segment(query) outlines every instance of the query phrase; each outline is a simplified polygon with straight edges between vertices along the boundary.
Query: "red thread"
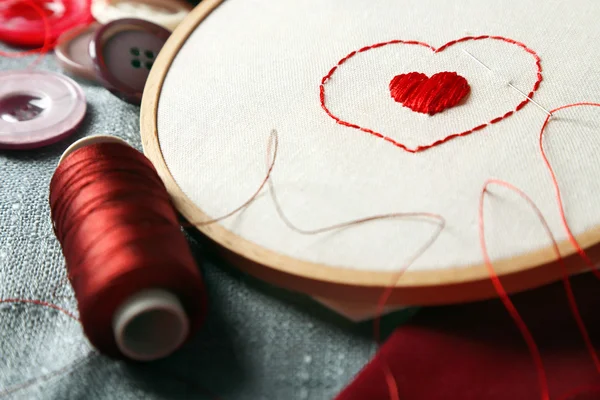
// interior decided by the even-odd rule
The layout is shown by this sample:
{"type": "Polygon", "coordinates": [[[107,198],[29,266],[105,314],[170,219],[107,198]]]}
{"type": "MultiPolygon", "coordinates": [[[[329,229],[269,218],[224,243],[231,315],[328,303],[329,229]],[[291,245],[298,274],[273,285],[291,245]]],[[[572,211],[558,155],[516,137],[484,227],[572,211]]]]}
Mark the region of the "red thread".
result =
{"type": "MultiPolygon", "coordinates": [[[[494,184],[505,187],[515,192],[530,204],[552,242],[553,250],[561,267],[563,282],[569,306],[587,350],[591,357],[597,371],[600,372],[600,362],[578,308],[569,278],[568,272],[557,243],[548,224],[541,211],[531,199],[522,191],[509,183],[498,180],[489,180],[485,184],[481,193],[479,211],[479,229],[480,241],[484,260],[493,284],[505,307],[517,325],[527,344],[537,369],[542,399],[549,399],[548,383],[539,350],[529,330],[510,299],[494,269],[488,254],[485,240],[484,221],[483,215],[484,199],[488,186],[494,184]]],[[[566,230],[571,232],[567,223],[566,230]]],[[[560,214],[564,216],[562,209],[560,214]]]]}
{"type": "Polygon", "coordinates": [[[22,0],[36,12],[41,18],[44,28],[44,40],[41,48],[20,52],[7,52],[0,50],[0,56],[10,58],[19,58],[35,54],[39,56],[26,68],[32,68],[41,61],[46,53],[51,50],[52,46],[49,21],[47,16],[43,9],[32,0],[22,0]]]}
{"type": "Polygon", "coordinates": [[[409,153],[417,153],[430,149],[455,138],[469,135],[487,126],[498,122],[511,116],[514,112],[519,110],[525,106],[530,100],[526,99],[517,105],[514,111],[510,111],[501,117],[495,118],[488,122],[475,128],[459,133],[454,133],[432,143],[425,145],[421,145],[411,148],[404,144],[375,131],[371,129],[359,126],[343,120],[332,113],[329,109],[326,104],[325,84],[332,78],[337,68],[359,53],[386,46],[397,44],[422,46],[431,50],[435,53],[439,53],[451,46],[458,43],[488,39],[501,41],[516,45],[520,47],[533,56],[537,70],[537,79],[528,97],[533,98],[534,94],[538,89],[543,78],[542,73],[541,59],[534,50],[530,49],[524,44],[515,40],[499,36],[470,36],[458,39],[447,43],[437,49],[426,43],[415,41],[394,40],[375,44],[353,52],[343,58],[322,78],[320,86],[320,103],[322,108],[328,116],[341,125],[368,133],[380,138],[382,138],[409,153]]]}
{"type": "Polygon", "coordinates": [[[401,268],[400,275],[433,244],[445,226],[445,219],[437,214],[421,212],[392,213],[375,215],[339,223],[324,227],[313,229],[305,229],[297,227],[286,215],[281,206],[277,196],[276,188],[271,176],[275,166],[279,149],[279,141],[277,132],[273,130],[268,141],[267,152],[267,172],[263,180],[250,198],[241,205],[233,210],[217,218],[203,221],[191,222],[183,225],[191,227],[205,226],[219,222],[232,216],[251,204],[258,196],[263,189],[268,185],[270,195],[278,215],[285,224],[292,230],[298,233],[306,235],[314,235],[347,228],[376,221],[391,219],[422,219],[428,222],[435,221],[439,228],[438,230],[412,258],[401,268]]]}
{"type": "Polygon", "coordinates": [[[40,300],[30,299],[24,299],[11,298],[7,299],[0,299],[0,303],[12,303],[31,304],[40,306],[47,307],[54,309],[79,322],[79,318],[69,311],[54,304],[46,302],[40,300]]]}
{"type": "MultiPolygon", "coordinates": [[[[514,321],[521,333],[531,353],[537,370],[541,396],[542,400],[550,400],[548,383],[540,352],[530,331],[509,297],[493,267],[491,260],[488,253],[485,237],[484,214],[484,202],[487,191],[487,187],[492,184],[500,185],[512,190],[518,194],[529,203],[536,213],[555,244],[553,236],[540,210],[530,198],[523,192],[509,183],[497,180],[490,180],[485,183],[480,196],[479,209],[479,231],[480,243],[485,264],[488,270],[492,283],[502,302],[514,321]]],[[[560,258],[560,251],[558,254],[560,258]]]]}
{"type": "Polygon", "coordinates": [[[281,220],[292,230],[303,235],[315,235],[356,226],[376,221],[392,219],[417,219],[436,224],[438,228],[419,250],[400,267],[397,273],[392,279],[392,283],[382,294],[378,302],[376,312],[377,316],[374,321],[374,337],[377,343],[380,344],[380,319],[386,304],[394,288],[406,270],[433,245],[445,227],[446,221],[442,216],[435,213],[419,212],[394,213],[375,215],[339,223],[324,227],[313,229],[299,228],[287,217],[278,199],[274,183],[271,177],[277,158],[279,143],[277,131],[272,130],[267,149],[267,174],[253,195],[244,203],[232,211],[220,217],[206,221],[193,222],[187,226],[203,226],[215,223],[230,217],[249,205],[256,199],[264,187],[268,184],[270,195],[276,211],[281,220]]]}
{"type": "MultiPolygon", "coordinates": [[[[445,227],[446,222],[444,218],[436,214],[423,213],[423,215],[433,220],[437,220],[439,228],[430,238],[398,271],[392,281],[391,285],[385,289],[378,301],[375,312],[375,317],[373,321],[373,336],[376,343],[381,346],[381,321],[385,308],[387,302],[391,296],[394,289],[401,278],[409,267],[433,245],[445,227]]],[[[399,392],[396,380],[386,361],[382,360],[382,367],[391,400],[400,400],[399,392]]]]}
{"type": "Polygon", "coordinates": [[[391,96],[395,101],[416,112],[425,114],[434,115],[444,110],[455,106],[461,102],[470,91],[470,87],[466,79],[455,72],[442,72],[435,74],[430,78],[425,74],[417,72],[412,72],[405,74],[397,75],[391,81],[389,85],[391,96]]]}
{"type": "Polygon", "coordinates": [[[120,357],[112,329],[112,320],[117,308],[132,295],[146,289],[162,288],[178,296],[190,320],[190,334],[194,333],[203,321],[206,309],[205,293],[200,275],[185,238],[181,232],[177,215],[170,202],[170,197],[150,161],[133,148],[117,143],[100,143],[78,149],[65,158],[56,171],[50,183],[50,206],[56,234],[64,253],[69,278],[77,300],[83,329],[92,344],[107,355],[120,357]]]}
{"type": "MultiPolygon", "coordinates": [[[[215,222],[228,217],[250,204],[258,195],[267,182],[269,186],[269,192],[277,213],[281,219],[289,228],[298,233],[306,235],[315,235],[356,226],[375,221],[400,218],[401,219],[416,218],[431,222],[437,223],[438,229],[422,247],[407,261],[401,266],[393,280],[392,285],[388,286],[379,299],[376,310],[376,317],[373,324],[373,334],[376,342],[380,344],[381,340],[380,333],[381,317],[387,301],[391,295],[394,288],[406,270],[423,254],[433,245],[445,227],[446,222],[444,218],[437,214],[422,212],[395,213],[376,215],[339,223],[324,227],[312,229],[299,228],[287,217],[279,202],[271,175],[276,159],[278,151],[278,137],[276,131],[272,131],[267,152],[268,156],[267,160],[268,170],[266,177],[254,195],[240,207],[222,217],[209,221],[201,223],[201,225],[215,222]]],[[[384,373],[389,389],[391,399],[399,400],[398,389],[393,375],[388,365],[384,363],[384,373]]]]}
{"type": "Polygon", "coordinates": [[[390,400],[400,400],[399,392],[397,384],[393,374],[388,365],[387,362],[383,362],[382,367],[384,374],[385,380],[388,387],[388,391],[390,396],[390,400]]]}
{"type": "MultiPolygon", "coordinates": [[[[60,376],[65,373],[73,371],[75,367],[83,364],[83,363],[88,361],[90,355],[87,355],[66,366],[38,377],[33,378],[21,383],[0,391],[0,397],[7,396],[13,393],[24,389],[40,382],[49,380],[49,379],[60,376]]],[[[6,303],[30,304],[50,308],[60,312],[79,323],[79,318],[69,311],[54,304],[34,299],[24,299],[10,298],[8,299],[0,299],[0,304],[6,303]]]]}
{"type": "MultiPolygon", "coordinates": [[[[549,114],[543,124],[539,137],[539,146],[543,160],[551,176],[551,177],[558,203],[561,220],[567,234],[569,240],[585,263],[590,267],[595,275],[600,279],[600,273],[594,265],[592,261],[580,246],[573,234],[567,222],[561,192],[556,175],[549,161],[543,146],[543,137],[546,128],[550,121],[551,116],[549,114]]],[[[573,107],[586,106],[600,107],[600,103],[584,102],[565,105],[550,111],[552,115],[559,111],[573,107]]]]}
{"type": "Polygon", "coordinates": [[[416,251],[414,255],[401,267],[393,278],[391,283],[383,292],[378,301],[375,314],[376,316],[373,322],[373,335],[374,339],[379,346],[381,343],[381,319],[385,309],[385,305],[391,296],[394,289],[407,269],[432,246],[444,229],[447,221],[441,216],[436,214],[422,213],[414,216],[422,216],[437,222],[438,228],[436,231],[422,247],[416,251]]]}
{"type": "Polygon", "coordinates": [[[7,396],[14,393],[32,386],[39,383],[47,381],[53,378],[59,377],[63,375],[67,375],[74,372],[76,368],[83,365],[90,360],[92,354],[88,354],[65,366],[56,370],[52,371],[48,373],[28,380],[24,382],[0,391],[0,397],[7,396]]]}
{"type": "MultiPolygon", "coordinates": [[[[589,257],[581,247],[573,234],[567,221],[562,195],[555,172],[550,163],[543,146],[543,136],[550,121],[551,116],[549,114],[543,124],[539,137],[539,147],[544,162],[551,176],[552,182],[557,200],[560,218],[567,235],[570,242],[576,250],[578,254],[595,275],[600,279],[600,272],[589,257]]],[[[600,374],[600,361],[582,320],[576,308],[576,301],[567,276],[564,281],[568,297],[576,322],[581,333],[587,349],[594,363],[596,369],[600,374]]],[[[573,107],[586,106],[600,107],[600,103],[581,102],[583,103],[576,103],[563,106],[551,110],[551,114],[553,115],[559,111],[573,107]]],[[[567,273],[565,268],[565,276],[567,273]]]]}
{"type": "MultiPolygon", "coordinates": [[[[500,298],[525,340],[534,361],[538,375],[541,398],[545,400],[550,398],[547,378],[540,352],[530,331],[509,297],[494,269],[488,253],[485,238],[484,219],[483,215],[484,201],[488,186],[495,184],[505,187],[513,191],[526,200],[535,212],[552,242],[552,247],[560,264],[563,275],[563,282],[569,306],[587,350],[591,357],[597,371],[600,372],[600,361],[579,311],[569,278],[568,272],[557,243],[541,211],[537,206],[525,193],[509,183],[498,180],[488,180],[481,191],[479,210],[479,230],[480,242],[485,264],[488,270],[493,285],[500,298]]],[[[539,135],[539,147],[545,164],[550,174],[557,198],[561,220],[570,241],[580,256],[591,269],[596,276],[600,278],[600,273],[577,241],[572,232],[567,221],[561,192],[557,178],[543,147],[543,137],[545,130],[551,119],[550,114],[545,120],[539,135]]],[[[384,362],[383,368],[384,376],[387,384],[390,398],[398,399],[398,388],[393,376],[384,362]]],[[[596,392],[600,389],[597,385],[577,388],[559,398],[565,400],[571,397],[586,392],[596,392]]],[[[574,107],[585,106],[600,107],[600,103],[583,102],[562,106],[551,110],[552,117],[558,111],[574,107]]],[[[513,111],[506,114],[511,115],[513,111]]]]}

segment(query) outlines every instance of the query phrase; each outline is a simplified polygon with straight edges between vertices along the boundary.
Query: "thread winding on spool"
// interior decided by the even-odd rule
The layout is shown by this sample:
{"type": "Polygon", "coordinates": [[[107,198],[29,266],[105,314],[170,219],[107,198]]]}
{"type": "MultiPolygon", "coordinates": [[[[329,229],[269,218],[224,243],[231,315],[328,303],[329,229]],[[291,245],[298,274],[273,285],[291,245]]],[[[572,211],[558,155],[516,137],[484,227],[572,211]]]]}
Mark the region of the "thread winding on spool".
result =
{"type": "Polygon", "coordinates": [[[103,353],[113,357],[147,361],[163,358],[178,349],[202,324],[206,311],[206,298],[201,277],[165,188],[150,161],[122,140],[107,136],[96,136],[77,141],[63,154],[50,184],[50,207],[55,233],[62,247],[69,278],[77,300],[83,329],[90,342],[103,353]]]}

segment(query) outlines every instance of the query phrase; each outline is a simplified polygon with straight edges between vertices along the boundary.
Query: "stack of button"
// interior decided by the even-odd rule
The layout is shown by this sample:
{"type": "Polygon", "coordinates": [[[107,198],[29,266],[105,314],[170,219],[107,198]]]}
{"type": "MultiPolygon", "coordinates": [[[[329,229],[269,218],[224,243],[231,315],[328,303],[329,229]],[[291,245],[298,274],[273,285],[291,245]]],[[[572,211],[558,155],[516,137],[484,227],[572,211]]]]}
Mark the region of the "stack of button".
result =
{"type": "Polygon", "coordinates": [[[144,87],[151,68],[159,52],[170,35],[169,31],[160,26],[141,19],[119,19],[103,25],[93,24],[83,28],[79,27],[67,32],[61,36],[56,51],[57,58],[63,68],[76,76],[97,81],[121,99],[136,104],[140,103],[144,87]]]}
{"type": "MultiPolygon", "coordinates": [[[[100,83],[119,98],[134,104],[139,104],[148,75],[161,49],[173,30],[190,11],[192,6],[182,0],[0,0],[0,41],[13,45],[28,47],[47,45],[55,47],[58,63],[70,74],[100,83]],[[93,22],[94,16],[99,22],[93,22]]],[[[83,120],[86,110],[85,96],[80,86],[71,79],[61,75],[45,72],[5,71],[0,73],[0,148],[19,149],[29,149],[53,143],[73,133],[83,120]]]]}

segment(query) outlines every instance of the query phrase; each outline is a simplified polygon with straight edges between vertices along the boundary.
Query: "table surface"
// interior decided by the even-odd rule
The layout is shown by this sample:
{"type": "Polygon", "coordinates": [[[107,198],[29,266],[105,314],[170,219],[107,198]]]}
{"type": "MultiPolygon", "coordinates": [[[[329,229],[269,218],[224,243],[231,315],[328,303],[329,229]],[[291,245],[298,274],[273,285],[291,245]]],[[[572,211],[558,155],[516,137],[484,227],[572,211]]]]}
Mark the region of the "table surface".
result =
{"type": "MultiPolygon", "coordinates": [[[[374,354],[376,347],[372,337],[370,324],[352,324],[305,297],[274,288],[238,272],[216,257],[205,254],[201,265],[210,299],[209,317],[202,331],[181,350],[165,360],[146,364],[135,364],[109,359],[97,353],[87,342],[78,323],[56,310],[31,304],[0,303],[0,399],[189,399],[330,399],[341,390],[374,354]]],[[[82,137],[95,134],[110,134],[124,139],[140,150],[139,107],[123,102],[98,85],[75,78],[87,95],[88,110],[84,123],[72,137],[49,147],[27,151],[0,151],[0,299],[18,298],[47,301],[75,312],[77,306],[70,285],[61,285],[66,276],[64,259],[51,227],[48,202],[48,185],[60,155],[72,143],[82,137]]],[[[30,64],[32,57],[18,59],[0,58],[0,71],[23,69],[30,64]]],[[[39,70],[59,71],[54,55],[49,53],[38,66],[39,70]]],[[[196,234],[191,233],[190,243],[200,262],[200,254],[207,253],[196,234]]]]}

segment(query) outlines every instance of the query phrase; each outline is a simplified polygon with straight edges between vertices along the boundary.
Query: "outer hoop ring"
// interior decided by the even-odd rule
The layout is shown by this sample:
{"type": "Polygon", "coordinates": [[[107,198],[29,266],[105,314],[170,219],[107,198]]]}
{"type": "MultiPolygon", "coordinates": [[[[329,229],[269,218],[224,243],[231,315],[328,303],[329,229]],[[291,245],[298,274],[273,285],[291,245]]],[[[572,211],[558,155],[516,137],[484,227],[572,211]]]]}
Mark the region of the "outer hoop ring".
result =
{"type": "MultiPolygon", "coordinates": [[[[272,284],[313,296],[323,297],[334,300],[358,303],[377,303],[385,288],[390,287],[397,278],[397,273],[363,271],[332,267],[303,261],[265,249],[229,231],[219,224],[197,226],[199,231],[217,246],[221,255],[239,269],[272,284]]],[[[189,36],[204,19],[221,4],[224,0],[204,0],[188,16],[171,35],[155,62],[146,84],[142,101],[140,122],[142,143],[145,155],[152,161],[172,197],[174,204],[184,217],[191,221],[201,221],[211,219],[185,195],[172,176],[167,166],[160,148],[157,126],[157,112],[164,80],[174,59],[189,36]]],[[[406,271],[394,287],[387,305],[430,305],[456,303],[480,300],[497,296],[485,265],[481,264],[431,271],[406,271]]],[[[550,246],[518,257],[494,262],[494,269],[509,293],[523,291],[561,279],[563,272],[550,246]]],[[[592,259],[600,259],[600,226],[577,236],[578,241],[592,259]]],[[[587,267],[566,240],[558,244],[570,274],[584,272],[587,267]]]]}

